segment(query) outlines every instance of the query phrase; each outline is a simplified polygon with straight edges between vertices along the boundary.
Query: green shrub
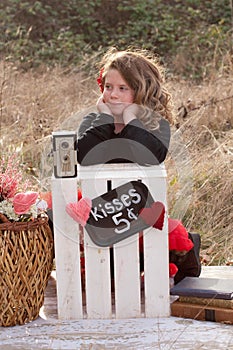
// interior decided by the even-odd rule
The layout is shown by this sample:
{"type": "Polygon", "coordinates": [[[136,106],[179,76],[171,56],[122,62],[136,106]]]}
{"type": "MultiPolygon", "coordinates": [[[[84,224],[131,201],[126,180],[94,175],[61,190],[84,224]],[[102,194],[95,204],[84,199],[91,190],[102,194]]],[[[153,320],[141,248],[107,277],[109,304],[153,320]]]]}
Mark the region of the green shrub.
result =
{"type": "Polygon", "coordinates": [[[63,2],[56,0],[51,1],[43,0],[1,0],[0,9],[0,45],[2,56],[8,60],[20,63],[27,68],[43,63],[48,64],[77,65],[83,61],[83,57],[91,57],[95,52],[104,51],[110,46],[117,46],[120,50],[130,46],[148,49],[154,52],[167,62],[171,70],[193,78],[204,77],[214,65],[217,69],[222,63],[222,58],[231,48],[231,10],[229,0],[208,0],[204,1],[198,0],[124,0],[120,1],[102,0],[89,1],[83,0],[67,0],[63,2]]]}

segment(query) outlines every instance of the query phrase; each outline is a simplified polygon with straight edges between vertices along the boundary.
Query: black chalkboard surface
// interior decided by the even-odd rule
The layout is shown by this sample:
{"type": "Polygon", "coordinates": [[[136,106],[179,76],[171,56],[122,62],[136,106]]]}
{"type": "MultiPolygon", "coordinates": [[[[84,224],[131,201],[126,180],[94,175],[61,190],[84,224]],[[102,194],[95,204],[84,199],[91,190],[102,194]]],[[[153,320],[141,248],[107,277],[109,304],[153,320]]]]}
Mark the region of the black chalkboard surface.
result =
{"type": "MultiPolygon", "coordinates": [[[[146,185],[139,181],[131,181],[99,196],[92,200],[92,206],[89,218],[85,226],[85,228],[94,243],[103,247],[111,246],[116,243],[122,241],[122,240],[151,226],[150,223],[146,222],[143,216],[140,216],[140,213],[143,209],[153,207],[154,213],[156,210],[156,204],[146,185]]],[[[159,202],[158,209],[159,213],[155,213],[155,217],[159,217],[161,213],[161,203],[159,202]]]]}

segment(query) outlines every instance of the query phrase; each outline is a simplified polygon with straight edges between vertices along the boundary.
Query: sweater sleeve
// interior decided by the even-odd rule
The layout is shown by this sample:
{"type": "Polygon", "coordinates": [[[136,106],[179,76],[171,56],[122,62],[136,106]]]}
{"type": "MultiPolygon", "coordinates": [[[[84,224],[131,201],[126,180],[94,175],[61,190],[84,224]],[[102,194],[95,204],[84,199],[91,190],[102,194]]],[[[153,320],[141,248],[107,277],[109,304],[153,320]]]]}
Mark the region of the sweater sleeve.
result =
{"type": "MultiPolygon", "coordinates": [[[[79,163],[84,165],[83,161],[87,154],[96,146],[102,143],[104,146],[104,141],[111,139],[112,135],[114,131],[114,120],[112,116],[107,114],[101,114],[91,113],[84,118],[80,126],[78,131],[77,154],[77,159],[79,163]]],[[[98,162],[102,162],[100,158],[98,162]]],[[[93,164],[96,162],[93,160],[93,164]]]]}
{"type": "Polygon", "coordinates": [[[122,135],[121,136],[132,141],[129,144],[131,148],[131,153],[133,157],[132,161],[143,165],[147,164],[151,165],[155,165],[160,163],[164,161],[166,157],[168,151],[170,140],[170,127],[168,122],[164,119],[160,119],[158,129],[151,131],[147,130],[139,120],[135,119],[130,122],[122,131],[122,135]]]}
{"type": "Polygon", "coordinates": [[[195,255],[194,249],[191,249],[182,259],[177,258],[177,261],[174,263],[177,265],[178,269],[178,271],[175,276],[174,279],[175,284],[176,284],[186,277],[198,277],[200,274],[200,266],[195,255]]]}
{"type": "Polygon", "coordinates": [[[170,127],[168,122],[164,119],[160,119],[158,129],[151,131],[147,130],[138,119],[133,120],[128,124],[124,128],[119,134],[115,134],[114,118],[110,115],[106,114],[102,114],[91,113],[83,119],[78,131],[77,154],[77,159],[79,164],[85,165],[102,164],[106,163],[133,162],[142,165],[155,165],[164,161],[166,157],[169,145],[170,137],[170,127]]]}

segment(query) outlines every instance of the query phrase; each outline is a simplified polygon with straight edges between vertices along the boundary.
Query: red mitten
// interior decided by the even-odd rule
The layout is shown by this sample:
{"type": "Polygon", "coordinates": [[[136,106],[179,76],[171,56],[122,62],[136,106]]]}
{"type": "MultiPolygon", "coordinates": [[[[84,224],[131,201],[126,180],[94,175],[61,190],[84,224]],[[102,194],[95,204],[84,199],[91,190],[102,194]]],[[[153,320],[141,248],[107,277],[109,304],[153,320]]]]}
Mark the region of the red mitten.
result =
{"type": "Polygon", "coordinates": [[[87,198],[82,198],[81,200],[76,203],[70,203],[66,205],[66,212],[77,222],[83,226],[85,226],[90,214],[92,203],[91,199],[87,198]]]}
{"type": "Polygon", "coordinates": [[[177,266],[173,263],[169,263],[169,277],[174,277],[178,271],[178,270],[177,266]]]}
{"type": "Polygon", "coordinates": [[[151,207],[147,208],[143,208],[140,213],[139,216],[141,218],[150,226],[152,226],[157,229],[162,230],[164,221],[165,209],[164,204],[160,202],[154,202],[151,207]]]}

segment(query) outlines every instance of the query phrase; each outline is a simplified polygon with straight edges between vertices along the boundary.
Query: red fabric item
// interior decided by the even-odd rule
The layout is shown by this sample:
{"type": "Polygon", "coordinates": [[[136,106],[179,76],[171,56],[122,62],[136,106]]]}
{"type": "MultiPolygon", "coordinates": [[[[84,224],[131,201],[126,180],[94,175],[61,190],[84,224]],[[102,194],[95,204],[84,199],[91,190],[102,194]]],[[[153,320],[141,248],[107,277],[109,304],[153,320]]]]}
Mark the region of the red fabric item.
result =
{"type": "Polygon", "coordinates": [[[147,224],[156,228],[160,230],[162,230],[164,221],[165,209],[164,205],[160,202],[154,202],[151,207],[142,209],[139,215],[146,223],[147,224]]]}
{"type": "Polygon", "coordinates": [[[169,263],[169,277],[174,277],[178,271],[178,267],[173,263],[169,263]]]}
{"type": "Polygon", "coordinates": [[[88,198],[82,198],[81,200],[75,203],[68,203],[66,206],[66,212],[77,222],[83,226],[85,226],[90,214],[92,201],[88,198]]]}
{"type": "Polygon", "coordinates": [[[185,228],[182,223],[178,220],[169,218],[168,221],[169,242],[169,250],[186,251],[190,251],[193,247],[194,246],[193,242],[189,238],[187,230],[185,228]]]}
{"type": "Polygon", "coordinates": [[[99,77],[97,79],[97,83],[99,86],[101,93],[103,93],[104,89],[102,82],[103,77],[104,67],[102,67],[99,73],[99,77]]]}
{"type": "Polygon", "coordinates": [[[82,194],[81,189],[78,189],[77,193],[78,199],[78,201],[82,198],[82,194]]]}
{"type": "Polygon", "coordinates": [[[40,199],[45,200],[47,202],[48,208],[48,209],[52,209],[52,194],[49,190],[49,192],[40,192],[39,195],[40,199]]]}

